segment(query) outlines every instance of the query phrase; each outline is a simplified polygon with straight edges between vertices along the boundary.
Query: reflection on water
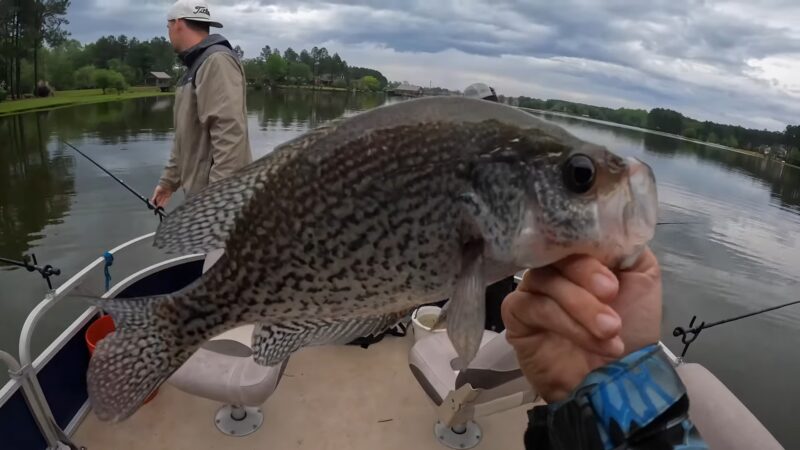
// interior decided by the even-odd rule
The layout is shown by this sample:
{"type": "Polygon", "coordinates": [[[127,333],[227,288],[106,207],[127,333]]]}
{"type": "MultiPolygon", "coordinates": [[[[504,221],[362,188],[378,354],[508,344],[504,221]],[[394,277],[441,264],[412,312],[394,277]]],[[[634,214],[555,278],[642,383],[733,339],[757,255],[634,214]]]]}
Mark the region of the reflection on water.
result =
{"type": "MultiPolygon", "coordinates": [[[[125,174],[132,165],[160,168],[172,137],[172,99],[164,97],[93,105],[15,116],[0,120],[0,243],[0,256],[18,259],[29,249],[30,242],[41,238],[44,227],[49,224],[58,224],[70,207],[70,199],[76,194],[74,184],[75,164],[85,165],[89,175],[99,183],[108,184],[110,198],[95,206],[100,211],[112,203],[131,200],[122,190],[114,191],[115,185],[59,141],[70,141],[86,151],[104,167],[125,174]]],[[[325,122],[379,106],[386,101],[383,95],[363,95],[335,94],[305,90],[281,90],[271,94],[252,92],[247,101],[254,154],[257,158],[271,151],[275,146],[325,122]]],[[[157,170],[151,170],[152,182],[137,186],[147,196],[158,175],[157,170]]]]}
{"type": "Polygon", "coordinates": [[[324,92],[298,89],[296,90],[277,90],[273,92],[253,92],[247,98],[248,110],[251,116],[250,129],[252,147],[256,158],[263,156],[276,146],[308,130],[340,117],[346,117],[382,105],[387,101],[385,96],[378,94],[357,94],[324,92]]]}
{"type": "MultiPolygon", "coordinates": [[[[679,342],[670,335],[673,327],[687,324],[693,314],[708,322],[796,299],[800,270],[800,170],[759,158],[646,133],[558,117],[548,117],[580,137],[601,144],[622,155],[638,157],[652,166],[658,181],[661,220],[687,224],[659,226],[653,246],[663,266],[665,302],[662,336],[671,349],[680,351],[679,342]]],[[[65,275],[55,280],[58,285],[109,248],[155,229],[157,221],[141,204],[101,172],[58,142],[68,139],[142,193],[149,196],[167,158],[172,138],[172,98],[154,98],[79,107],[0,119],[0,256],[20,258],[23,253],[35,252],[39,259],[62,269],[65,275]]],[[[794,380],[800,375],[800,361],[792,356],[800,345],[800,307],[794,307],[709,330],[694,344],[687,358],[707,365],[743,400],[787,448],[800,448],[800,432],[793,427],[793,400],[800,392],[794,380]]],[[[379,106],[386,101],[384,97],[296,90],[251,92],[247,101],[252,148],[257,157],[267,154],[277,145],[327,121],[379,106]]],[[[0,269],[0,349],[15,350],[22,321],[46,290],[40,279],[19,270],[0,269]]],[[[53,338],[85,305],[62,305],[47,316],[42,344],[53,338]]]]}
{"type": "Polygon", "coordinates": [[[51,156],[46,149],[47,137],[41,124],[47,114],[33,114],[22,116],[16,116],[0,121],[0,142],[4,143],[0,156],[0,256],[19,260],[29,248],[29,242],[39,237],[38,233],[49,223],[56,223],[60,221],[69,208],[69,197],[74,191],[72,172],[72,160],[64,157],[63,152],[57,152],[51,156]]]}

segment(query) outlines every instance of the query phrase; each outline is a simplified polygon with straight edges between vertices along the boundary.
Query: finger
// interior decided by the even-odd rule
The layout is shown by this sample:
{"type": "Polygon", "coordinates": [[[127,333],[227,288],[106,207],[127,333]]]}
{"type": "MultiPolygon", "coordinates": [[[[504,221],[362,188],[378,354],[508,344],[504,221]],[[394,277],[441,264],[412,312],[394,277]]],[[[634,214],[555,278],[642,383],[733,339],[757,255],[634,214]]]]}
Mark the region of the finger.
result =
{"type": "Polygon", "coordinates": [[[645,247],[645,249],[634,264],[627,269],[620,271],[620,273],[627,273],[631,272],[646,273],[656,276],[660,276],[660,271],[657,259],[652,251],[649,247],[645,247]]]}
{"type": "Polygon", "coordinates": [[[589,352],[604,356],[615,358],[623,354],[624,348],[621,338],[617,335],[610,339],[599,339],[590,333],[561,307],[558,303],[551,298],[543,295],[534,295],[529,293],[517,291],[509,295],[502,304],[501,313],[507,328],[507,334],[509,339],[545,332],[553,332],[589,352]]]}
{"type": "Polygon", "coordinates": [[[617,296],[619,288],[619,283],[617,278],[612,271],[605,266],[598,260],[589,256],[577,255],[561,260],[553,265],[562,275],[575,284],[587,290],[599,299],[605,302],[609,302],[617,296]]]}
{"type": "MultiPolygon", "coordinates": [[[[595,366],[590,364],[590,359],[579,355],[584,350],[569,341],[551,333],[517,337],[507,337],[507,341],[514,349],[519,364],[530,383],[544,400],[551,403],[562,400],[567,397],[595,366]]],[[[594,359],[600,362],[609,358],[599,356],[594,359]]]]}
{"type": "Polygon", "coordinates": [[[550,267],[528,271],[523,278],[521,289],[535,294],[539,293],[554,300],[564,311],[568,315],[598,339],[608,339],[618,334],[621,328],[621,320],[618,314],[610,307],[586,290],[563,276],[555,269],[550,267]]]}

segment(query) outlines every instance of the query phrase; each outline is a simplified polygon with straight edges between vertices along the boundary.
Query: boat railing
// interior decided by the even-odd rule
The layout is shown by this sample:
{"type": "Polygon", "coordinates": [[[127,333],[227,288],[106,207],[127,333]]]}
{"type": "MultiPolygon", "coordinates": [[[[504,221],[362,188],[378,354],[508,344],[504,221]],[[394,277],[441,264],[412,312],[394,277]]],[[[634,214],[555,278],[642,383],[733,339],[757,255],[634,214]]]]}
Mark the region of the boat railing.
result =
{"type": "Polygon", "coordinates": [[[49,291],[43,300],[36,305],[26,318],[21,331],[19,342],[19,359],[4,351],[0,351],[0,359],[9,369],[11,380],[0,388],[0,406],[6,403],[17,390],[22,389],[22,395],[49,448],[61,448],[68,439],[66,435],[71,434],[89,410],[88,400],[63,430],[58,426],[38,379],[39,373],[46,364],[97,316],[99,309],[90,305],[54,339],[38,356],[34,356],[33,345],[34,336],[44,316],[67,297],[75,296],[113,297],[140,278],[168,267],[186,262],[202,259],[205,255],[189,255],[167,259],[150,245],[155,233],[149,233],[124,243],[107,252],[112,258],[116,255],[113,273],[118,274],[130,274],[110,287],[104,278],[110,261],[104,256],[100,256],[56,289],[49,291]]]}
{"type": "MultiPolygon", "coordinates": [[[[34,357],[33,339],[43,317],[56,305],[72,295],[113,298],[139,280],[177,265],[202,260],[206,255],[195,254],[169,258],[151,246],[155,233],[149,233],[126,242],[107,252],[114,258],[115,274],[127,274],[112,286],[105,280],[104,269],[108,269],[108,258],[100,256],[56,289],[49,291],[43,300],[33,308],[24,322],[19,341],[19,359],[4,351],[0,351],[0,359],[9,369],[11,380],[0,388],[0,407],[6,403],[16,391],[22,389],[22,395],[33,418],[49,448],[63,448],[64,444],[72,446],[68,438],[81,422],[90,409],[88,399],[63,429],[59,426],[40,384],[39,373],[56,354],[60,351],[98,315],[100,309],[90,305],[52,341],[38,356],[34,357]]],[[[522,281],[522,272],[514,276],[517,283],[522,281]]]]}
{"type": "MultiPolygon", "coordinates": [[[[49,446],[56,448],[55,446],[60,440],[54,429],[52,427],[46,411],[46,404],[42,405],[41,400],[44,398],[40,395],[41,391],[36,382],[35,375],[30,375],[11,354],[0,350],[0,358],[8,368],[8,372],[12,379],[9,384],[17,382],[23,391],[23,396],[30,411],[33,416],[36,423],[49,446]]],[[[0,390],[0,405],[14,392],[11,388],[0,390]]]]}

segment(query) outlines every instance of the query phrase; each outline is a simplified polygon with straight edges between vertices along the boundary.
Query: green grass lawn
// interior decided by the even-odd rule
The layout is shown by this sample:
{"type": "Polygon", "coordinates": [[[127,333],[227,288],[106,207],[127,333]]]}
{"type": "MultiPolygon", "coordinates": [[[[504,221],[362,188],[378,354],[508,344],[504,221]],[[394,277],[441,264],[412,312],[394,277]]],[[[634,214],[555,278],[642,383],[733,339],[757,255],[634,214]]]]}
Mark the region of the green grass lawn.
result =
{"type": "Polygon", "coordinates": [[[19,113],[48,110],[84,104],[99,103],[146,97],[168,95],[174,95],[173,92],[162,93],[159,89],[152,87],[133,87],[127,92],[119,94],[109,90],[107,94],[103,94],[101,89],[95,89],[64,91],[57,91],[54,97],[26,99],[0,102],[0,117],[19,113]]]}

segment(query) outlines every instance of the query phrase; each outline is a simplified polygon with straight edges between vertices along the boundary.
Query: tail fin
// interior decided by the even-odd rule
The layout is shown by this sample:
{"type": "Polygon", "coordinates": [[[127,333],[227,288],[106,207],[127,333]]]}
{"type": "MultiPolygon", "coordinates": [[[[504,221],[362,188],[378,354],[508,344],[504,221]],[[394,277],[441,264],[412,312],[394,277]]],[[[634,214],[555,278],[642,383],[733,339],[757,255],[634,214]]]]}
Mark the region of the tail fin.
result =
{"type": "Polygon", "coordinates": [[[118,329],[99,342],[90,361],[88,373],[88,391],[94,411],[101,420],[119,421],[130,417],[158,387],[191,356],[195,346],[201,344],[199,336],[196,344],[183,336],[173,307],[174,296],[105,300],[95,301],[99,306],[110,313],[118,329]]]}

